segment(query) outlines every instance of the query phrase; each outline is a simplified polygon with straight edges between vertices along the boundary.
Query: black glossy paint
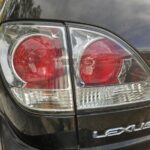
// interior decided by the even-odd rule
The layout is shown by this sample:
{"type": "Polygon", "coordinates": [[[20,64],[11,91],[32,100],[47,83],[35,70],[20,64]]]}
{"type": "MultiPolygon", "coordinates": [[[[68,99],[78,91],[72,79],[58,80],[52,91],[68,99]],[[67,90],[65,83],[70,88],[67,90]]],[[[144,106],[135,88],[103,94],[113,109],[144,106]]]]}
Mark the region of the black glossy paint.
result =
{"type": "Polygon", "coordinates": [[[8,7],[3,16],[3,21],[9,20],[28,19],[39,19],[52,20],[67,21],[78,22],[97,26],[105,28],[112,31],[121,36],[134,46],[134,47],[139,48],[149,48],[150,44],[149,40],[150,36],[150,21],[149,17],[150,11],[150,1],[148,0],[109,0],[60,0],[29,0],[31,1],[25,0],[8,0],[8,7]]]}
{"type": "MultiPolygon", "coordinates": [[[[141,150],[141,147],[146,150],[150,145],[149,136],[150,130],[147,130],[135,133],[125,134],[111,138],[107,138],[100,140],[96,140],[92,138],[92,131],[97,130],[102,132],[109,128],[125,126],[132,124],[139,124],[143,121],[150,121],[150,105],[148,102],[142,106],[136,106],[129,109],[101,112],[93,114],[78,115],[79,142],[77,140],[77,134],[75,131],[75,120],[74,116],[65,117],[44,115],[36,115],[27,112],[18,107],[8,95],[3,86],[1,87],[0,102],[5,116],[9,121],[11,126],[20,138],[22,140],[30,145],[43,149],[70,148],[76,148],[80,145],[81,148],[98,146],[97,149],[116,149],[122,147],[121,149],[132,149],[141,150]],[[146,146],[144,148],[143,144],[144,142],[146,146]],[[142,138],[143,141],[137,140],[142,138]],[[136,144],[133,140],[138,142],[136,144]]],[[[148,54],[150,50],[150,1],[148,0],[77,0],[8,0],[2,16],[2,22],[20,20],[36,20],[59,21],[64,23],[69,22],[74,22],[86,24],[104,28],[113,32],[123,38],[135,48],[142,52],[149,59],[148,54]]]]}
{"type": "Polygon", "coordinates": [[[2,150],[38,150],[35,148],[31,147],[24,143],[19,139],[8,125],[4,120],[5,119],[1,119],[0,124],[1,124],[1,128],[0,132],[1,138],[2,147],[4,149],[1,149],[1,146],[0,149],[2,150]]]}

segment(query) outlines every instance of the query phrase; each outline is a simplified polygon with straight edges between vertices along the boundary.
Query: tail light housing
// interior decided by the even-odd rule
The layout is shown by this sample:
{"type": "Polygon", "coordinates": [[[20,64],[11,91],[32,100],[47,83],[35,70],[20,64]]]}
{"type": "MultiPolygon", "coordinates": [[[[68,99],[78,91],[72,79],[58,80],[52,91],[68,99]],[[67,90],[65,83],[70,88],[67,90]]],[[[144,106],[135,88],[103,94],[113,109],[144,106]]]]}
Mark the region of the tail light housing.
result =
{"type": "Polygon", "coordinates": [[[42,24],[21,23],[17,24],[13,23],[2,24],[3,35],[2,33],[0,43],[1,47],[0,52],[0,58],[2,74],[6,82],[7,87],[14,99],[20,106],[33,111],[67,112],[74,111],[74,101],[76,101],[77,106],[77,110],[91,110],[107,107],[116,107],[114,106],[136,103],[149,100],[150,84],[149,77],[150,75],[149,68],[136,51],[118,37],[104,30],[87,26],[80,26],[72,24],[69,24],[69,30],[65,30],[65,26],[61,24],[52,24],[46,26],[42,24]],[[72,48],[72,58],[69,58],[69,52],[72,48]],[[75,70],[70,74],[70,66],[75,70]],[[67,40],[66,33],[70,37],[70,41],[67,40]],[[69,59],[73,61],[73,66],[69,63],[69,59]],[[71,49],[66,46],[71,43],[71,49]],[[70,82],[74,80],[75,85],[70,82]]]}
{"type": "Polygon", "coordinates": [[[60,25],[50,26],[52,25],[43,26],[45,25],[23,24],[4,24],[3,27],[4,34],[3,37],[3,45],[1,49],[1,64],[4,76],[8,84],[9,89],[11,93],[17,102],[26,108],[37,111],[65,112],[73,111],[73,105],[72,94],[69,69],[67,48],[66,41],[65,28],[60,25]]]}
{"type": "Polygon", "coordinates": [[[97,109],[96,108],[110,107],[129,104],[137,102],[149,100],[149,95],[150,87],[149,76],[150,76],[148,67],[138,54],[129,46],[124,42],[114,35],[104,30],[100,30],[88,28],[77,28],[76,26],[70,28],[70,34],[72,46],[74,66],[75,76],[74,75],[76,91],[77,110],[97,109]]]}

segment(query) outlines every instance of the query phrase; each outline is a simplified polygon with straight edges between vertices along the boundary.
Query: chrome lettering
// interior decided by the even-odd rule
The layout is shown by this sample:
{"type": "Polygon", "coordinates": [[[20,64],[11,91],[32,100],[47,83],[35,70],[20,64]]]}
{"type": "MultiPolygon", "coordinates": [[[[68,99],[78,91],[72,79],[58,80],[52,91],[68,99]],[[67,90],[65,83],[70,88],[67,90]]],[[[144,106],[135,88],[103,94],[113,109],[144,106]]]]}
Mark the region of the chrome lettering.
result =
{"type": "Polygon", "coordinates": [[[120,135],[124,133],[128,133],[135,132],[147,129],[150,129],[150,121],[149,121],[145,123],[143,122],[139,125],[137,125],[133,124],[126,127],[119,127],[106,130],[104,134],[100,135],[99,135],[98,131],[93,131],[93,138],[97,139],[102,138],[114,136],[120,135]]]}

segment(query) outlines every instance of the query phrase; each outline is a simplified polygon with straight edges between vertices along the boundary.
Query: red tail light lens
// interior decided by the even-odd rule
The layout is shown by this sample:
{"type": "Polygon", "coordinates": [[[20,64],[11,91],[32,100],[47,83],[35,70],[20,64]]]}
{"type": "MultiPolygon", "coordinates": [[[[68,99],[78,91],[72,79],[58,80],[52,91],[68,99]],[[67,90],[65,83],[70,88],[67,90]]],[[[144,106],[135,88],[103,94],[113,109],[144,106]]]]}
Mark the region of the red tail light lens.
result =
{"type": "Polygon", "coordinates": [[[123,63],[123,59],[127,56],[127,54],[121,47],[117,45],[113,42],[109,40],[105,39],[101,39],[93,42],[87,46],[83,54],[82,55],[80,62],[80,73],[82,81],[87,85],[97,84],[98,85],[107,85],[112,84],[119,83],[119,75],[121,71],[123,63]]]}
{"type": "Polygon", "coordinates": [[[41,35],[32,35],[32,36],[25,38],[17,47],[14,53],[13,60],[14,68],[18,76],[26,83],[25,87],[30,88],[45,88],[43,89],[52,88],[56,88],[55,86],[55,82],[59,77],[64,75],[63,61],[62,58],[63,54],[61,46],[61,40],[57,38],[53,39],[48,37],[49,36],[41,35]]]}

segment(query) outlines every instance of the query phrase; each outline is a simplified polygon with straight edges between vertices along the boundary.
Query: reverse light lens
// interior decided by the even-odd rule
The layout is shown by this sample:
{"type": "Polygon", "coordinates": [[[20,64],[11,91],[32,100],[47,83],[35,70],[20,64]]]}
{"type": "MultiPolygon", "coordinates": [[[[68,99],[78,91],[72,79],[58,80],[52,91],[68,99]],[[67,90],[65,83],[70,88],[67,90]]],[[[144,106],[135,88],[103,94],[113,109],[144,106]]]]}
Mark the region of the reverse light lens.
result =
{"type": "Polygon", "coordinates": [[[58,26],[29,25],[25,24],[15,25],[3,24],[3,33],[2,38],[0,42],[1,48],[1,64],[4,76],[9,86],[11,93],[15,98],[20,105],[30,109],[39,111],[62,112],[68,112],[73,111],[73,105],[71,85],[70,78],[68,60],[67,48],[65,38],[65,31],[64,27],[58,26]]]}
{"type": "Polygon", "coordinates": [[[77,106],[79,110],[84,109],[92,109],[96,108],[120,105],[132,103],[149,100],[150,92],[150,88],[149,73],[148,69],[146,65],[140,57],[131,47],[126,44],[121,40],[115,36],[103,30],[99,30],[94,31],[71,27],[70,30],[70,35],[72,43],[74,66],[76,84],[76,88],[77,106]]]}

